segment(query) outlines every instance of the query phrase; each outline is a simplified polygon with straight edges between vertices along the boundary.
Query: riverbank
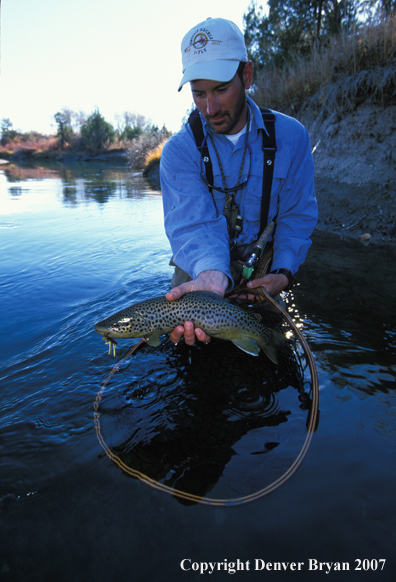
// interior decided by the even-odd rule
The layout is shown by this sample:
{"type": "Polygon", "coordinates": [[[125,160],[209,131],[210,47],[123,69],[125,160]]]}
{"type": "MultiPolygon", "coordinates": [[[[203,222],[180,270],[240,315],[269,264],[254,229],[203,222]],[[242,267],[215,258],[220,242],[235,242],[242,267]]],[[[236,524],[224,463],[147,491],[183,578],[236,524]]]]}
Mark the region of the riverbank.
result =
{"type": "Polygon", "coordinates": [[[325,230],[350,237],[360,238],[367,244],[368,241],[396,245],[396,105],[384,108],[362,105],[349,114],[336,113],[326,120],[319,122],[309,115],[302,116],[301,121],[309,129],[315,165],[315,180],[319,209],[318,229],[325,230]]]}
{"type": "Polygon", "coordinates": [[[62,163],[85,162],[101,162],[127,164],[128,162],[127,148],[117,148],[106,150],[99,154],[91,156],[88,152],[71,150],[65,152],[50,149],[40,150],[33,148],[21,148],[12,152],[0,151],[0,159],[10,162],[17,162],[58,162],[62,163]]]}
{"type": "Polygon", "coordinates": [[[387,185],[375,184],[352,184],[333,180],[319,175],[315,178],[316,192],[319,209],[319,217],[317,229],[332,232],[343,236],[359,239],[366,244],[370,242],[392,245],[396,245],[395,201],[396,196],[387,185]]]}
{"type": "MultiPolygon", "coordinates": [[[[311,113],[307,113],[298,117],[307,128],[310,134],[315,166],[315,180],[319,211],[318,230],[324,230],[361,241],[365,244],[373,243],[391,245],[396,245],[396,106],[382,107],[363,104],[348,114],[336,112],[323,121],[311,113]]],[[[8,159],[11,163],[25,161],[53,161],[62,163],[77,162],[100,162],[118,164],[128,164],[128,153],[126,149],[118,148],[106,151],[96,156],[91,156],[74,152],[58,152],[49,159],[44,152],[23,152],[8,159]]],[[[159,165],[154,164],[147,176],[153,185],[160,189],[159,176],[159,165]]]]}
{"type": "MultiPolygon", "coordinates": [[[[374,243],[396,245],[396,105],[385,108],[363,105],[348,114],[337,113],[321,122],[310,113],[300,116],[299,120],[307,127],[310,135],[315,167],[315,181],[319,210],[319,218],[317,229],[332,232],[350,238],[360,239],[364,244],[374,243]]],[[[159,181],[159,165],[149,172],[150,179],[159,181]]]]}

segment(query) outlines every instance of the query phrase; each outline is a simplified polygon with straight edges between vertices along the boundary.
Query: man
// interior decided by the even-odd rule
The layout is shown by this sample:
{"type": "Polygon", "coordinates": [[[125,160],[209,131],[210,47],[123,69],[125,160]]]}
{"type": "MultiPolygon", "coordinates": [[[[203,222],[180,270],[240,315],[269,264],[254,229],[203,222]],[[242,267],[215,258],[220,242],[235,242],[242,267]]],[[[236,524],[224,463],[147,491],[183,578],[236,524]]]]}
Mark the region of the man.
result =
{"type": "MultiPolygon", "coordinates": [[[[249,247],[260,235],[260,213],[263,185],[264,158],[262,148],[264,131],[268,135],[260,110],[246,94],[252,83],[254,66],[248,59],[242,33],[235,24],[227,20],[210,18],[199,24],[187,33],[182,42],[183,77],[178,91],[189,81],[193,99],[201,117],[205,138],[213,168],[213,184],[208,181],[205,169],[206,158],[198,150],[190,125],[186,125],[165,144],[161,157],[161,183],[166,231],[173,252],[172,263],[176,266],[171,291],[165,296],[171,301],[180,298],[183,294],[197,290],[211,290],[223,295],[233,286],[235,275],[230,266],[230,251],[234,258],[242,258],[249,247]]],[[[276,150],[271,195],[267,222],[274,221],[272,273],[249,283],[252,288],[262,286],[273,296],[287,288],[293,276],[304,261],[311,242],[309,238],[317,222],[317,208],[313,179],[314,169],[308,133],[299,122],[275,111],[276,150]]],[[[196,339],[208,343],[211,339],[201,329],[194,329],[192,322],[186,322],[184,326],[179,326],[169,335],[172,342],[177,343],[184,336],[186,344],[193,345],[196,339]]]]}

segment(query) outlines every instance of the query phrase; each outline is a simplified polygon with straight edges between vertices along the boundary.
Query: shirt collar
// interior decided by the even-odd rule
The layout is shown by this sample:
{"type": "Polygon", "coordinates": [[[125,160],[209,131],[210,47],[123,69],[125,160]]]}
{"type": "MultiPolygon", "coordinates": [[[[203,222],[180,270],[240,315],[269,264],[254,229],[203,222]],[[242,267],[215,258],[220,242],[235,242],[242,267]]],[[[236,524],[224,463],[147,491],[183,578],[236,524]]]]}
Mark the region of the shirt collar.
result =
{"type": "Polygon", "coordinates": [[[261,112],[259,108],[253,100],[249,97],[247,97],[247,101],[250,106],[252,121],[252,123],[254,119],[254,123],[251,129],[252,129],[252,134],[256,128],[257,132],[261,130],[265,132],[268,137],[270,135],[269,134],[264,124],[263,118],[261,112]]]}

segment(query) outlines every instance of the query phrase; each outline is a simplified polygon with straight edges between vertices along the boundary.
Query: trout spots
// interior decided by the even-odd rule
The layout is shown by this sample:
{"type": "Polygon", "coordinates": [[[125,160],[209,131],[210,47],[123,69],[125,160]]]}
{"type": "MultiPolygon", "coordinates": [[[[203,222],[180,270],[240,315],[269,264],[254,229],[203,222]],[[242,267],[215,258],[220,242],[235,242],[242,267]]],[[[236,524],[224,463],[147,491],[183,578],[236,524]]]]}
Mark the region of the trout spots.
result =
{"type": "MultiPolygon", "coordinates": [[[[164,297],[160,297],[140,302],[119,312],[95,326],[97,332],[109,338],[134,338],[151,337],[154,346],[154,341],[159,341],[159,335],[169,332],[186,321],[192,321],[196,327],[201,328],[209,334],[233,341],[238,347],[257,356],[257,348],[252,349],[252,343],[248,339],[256,341],[267,353],[266,346],[272,343],[276,347],[280,340],[271,333],[254,314],[247,312],[238,306],[231,304],[219,296],[209,292],[192,292],[185,295],[178,300],[170,302],[164,297]]],[[[275,356],[271,353],[269,357],[274,360],[275,356]]]]}

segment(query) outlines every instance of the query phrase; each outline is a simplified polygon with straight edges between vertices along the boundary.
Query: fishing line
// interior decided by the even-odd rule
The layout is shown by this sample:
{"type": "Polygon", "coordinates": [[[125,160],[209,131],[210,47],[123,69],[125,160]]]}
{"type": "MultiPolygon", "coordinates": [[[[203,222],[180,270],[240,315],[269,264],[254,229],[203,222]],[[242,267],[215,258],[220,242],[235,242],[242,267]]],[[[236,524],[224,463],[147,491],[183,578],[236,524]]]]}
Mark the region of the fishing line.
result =
{"type": "Polygon", "coordinates": [[[291,478],[300,466],[306,455],[317,426],[319,410],[319,388],[317,371],[312,353],[306,340],[289,315],[268,293],[265,288],[259,288],[260,293],[282,316],[290,326],[297,337],[305,353],[310,371],[312,384],[312,403],[310,412],[308,416],[307,434],[299,453],[289,468],[276,480],[264,488],[249,495],[229,499],[206,497],[200,496],[167,486],[128,466],[121,460],[119,456],[113,453],[107,445],[103,437],[101,430],[99,407],[105,390],[112,377],[120,368],[121,362],[131,356],[146,340],[140,339],[114,367],[106,379],[97,395],[94,405],[94,420],[97,437],[107,456],[126,473],[157,490],[185,500],[211,506],[237,506],[257,500],[274,491],[291,478]]]}

